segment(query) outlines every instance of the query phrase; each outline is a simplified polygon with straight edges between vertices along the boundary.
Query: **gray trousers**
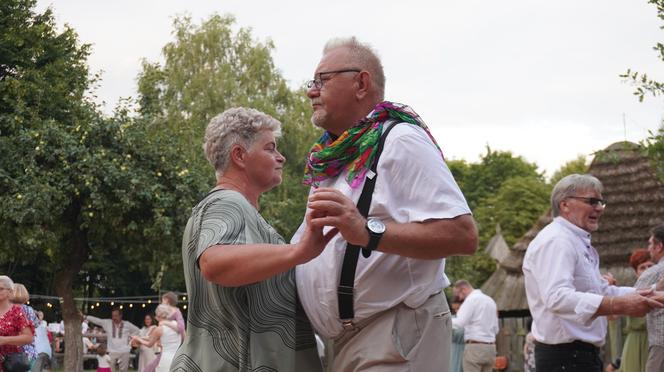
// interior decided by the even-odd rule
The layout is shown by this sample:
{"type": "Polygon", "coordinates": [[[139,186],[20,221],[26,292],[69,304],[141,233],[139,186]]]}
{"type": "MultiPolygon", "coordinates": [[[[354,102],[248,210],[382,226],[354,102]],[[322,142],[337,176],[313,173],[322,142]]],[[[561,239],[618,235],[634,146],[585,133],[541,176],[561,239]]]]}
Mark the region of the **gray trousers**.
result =
{"type": "Polygon", "coordinates": [[[116,363],[118,364],[119,371],[122,372],[127,372],[129,365],[130,353],[128,352],[124,353],[112,352],[114,353],[109,353],[109,355],[111,359],[111,367],[114,371],[116,363]]]}
{"type": "Polygon", "coordinates": [[[654,345],[649,346],[649,351],[648,358],[646,364],[646,372],[660,372],[664,371],[664,346],[654,345]]]}
{"type": "Polygon", "coordinates": [[[491,345],[487,344],[475,344],[469,343],[465,345],[463,359],[463,372],[492,372],[496,356],[496,348],[495,344],[491,345]]]}
{"type": "Polygon", "coordinates": [[[414,309],[402,304],[376,315],[366,323],[361,322],[357,329],[346,332],[332,342],[333,354],[333,359],[329,361],[332,372],[439,372],[449,364],[450,354],[452,325],[450,311],[445,297],[440,293],[430,297],[423,305],[414,309]]]}

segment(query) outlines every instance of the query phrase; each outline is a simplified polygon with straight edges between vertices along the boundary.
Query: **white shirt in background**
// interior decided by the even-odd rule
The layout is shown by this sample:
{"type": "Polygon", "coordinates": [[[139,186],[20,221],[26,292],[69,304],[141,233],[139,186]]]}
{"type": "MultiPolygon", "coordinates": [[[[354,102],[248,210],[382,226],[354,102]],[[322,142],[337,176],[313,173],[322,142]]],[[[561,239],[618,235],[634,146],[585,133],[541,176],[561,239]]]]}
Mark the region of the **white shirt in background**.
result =
{"type": "Polygon", "coordinates": [[[123,326],[121,330],[115,326],[116,332],[113,332],[114,325],[111,319],[102,319],[89,315],[85,317],[91,322],[102,327],[106,333],[107,341],[107,349],[108,353],[126,353],[130,352],[131,348],[129,344],[130,337],[134,335],[138,335],[140,331],[135,325],[127,321],[122,321],[123,326]]]}
{"type": "Polygon", "coordinates": [[[455,318],[452,319],[454,327],[463,328],[464,332],[464,341],[470,341],[468,340],[490,343],[494,343],[497,334],[499,330],[497,308],[495,301],[490,297],[481,292],[479,289],[474,289],[466,298],[460,307],[455,318]]]}
{"type": "Polygon", "coordinates": [[[111,359],[109,355],[108,354],[102,355],[104,356],[98,355],[96,356],[98,363],[98,368],[111,368],[111,359]]]}
{"type": "Polygon", "coordinates": [[[604,296],[618,296],[633,292],[635,288],[611,286],[601,275],[599,268],[599,255],[591,243],[591,234],[561,217],[557,217],[542,230],[529,245],[524,258],[523,269],[527,299],[533,319],[532,332],[536,341],[548,344],[568,343],[577,340],[593,344],[598,347],[604,344],[607,327],[606,317],[602,316],[593,318],[604,296]]]}

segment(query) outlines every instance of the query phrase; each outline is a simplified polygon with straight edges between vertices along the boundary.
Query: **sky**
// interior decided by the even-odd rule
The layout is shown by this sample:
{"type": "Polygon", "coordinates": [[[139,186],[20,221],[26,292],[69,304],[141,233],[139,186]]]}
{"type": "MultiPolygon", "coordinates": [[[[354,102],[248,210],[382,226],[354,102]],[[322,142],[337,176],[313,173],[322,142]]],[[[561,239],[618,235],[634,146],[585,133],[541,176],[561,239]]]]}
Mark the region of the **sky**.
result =
{"type": "Polygon", "coordinates": [[[664,117],[664,99],[647,97],[641,104],[632,94],[634,88],[619,77],[628,67],[664,81],[664,62],[659,60],[653,46],[664,39],[655,7],[642,0],[520,0],[358,1],[338,0],[333,2],[232,0],[207,1],[143,0],[38,0],[38,11],[51,5],[59,25],[68,24],[78,32],[81,41],[93,45],[89,62],[92,72],[102,72],[102,80],[96,94],[99,100],[105,102],[105,112],[111,113],[119,97],[136,96],[136,80],[142,60],[162,61],[161,48],[172,39],[173,17],[189,14],[198,25],[214,13],[235,15],[237,27],[251,28],[255,40],[274,42],[273,60],[292,88],[297,88],[311,78],[326,41],[334,37],[356,36],[374,47],[382,59],[386,76],[386,99],[410,105],[428,124],[447,158],[476,162],[487,149],[509,151],[537,164],[548,176],[566,162],[582,155],[592,161],[592,154],[618,141],[641,141],[660,126],[664,117]]]}

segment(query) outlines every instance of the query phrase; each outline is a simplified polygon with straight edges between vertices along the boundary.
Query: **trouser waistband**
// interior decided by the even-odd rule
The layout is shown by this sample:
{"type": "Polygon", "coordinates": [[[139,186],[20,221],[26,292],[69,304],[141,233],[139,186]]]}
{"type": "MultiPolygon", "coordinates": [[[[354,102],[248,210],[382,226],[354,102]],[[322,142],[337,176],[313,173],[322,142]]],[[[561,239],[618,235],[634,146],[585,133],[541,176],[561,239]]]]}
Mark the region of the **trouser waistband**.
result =
{"type": "Polygon", "coordinates": [[[537,341],[535,341],[535,346],[543,349],[554,350],[581,350],[599,353],[599,348],[593,344],[578,340],[569,343],[553,344],[548,344],[537,341]]]}

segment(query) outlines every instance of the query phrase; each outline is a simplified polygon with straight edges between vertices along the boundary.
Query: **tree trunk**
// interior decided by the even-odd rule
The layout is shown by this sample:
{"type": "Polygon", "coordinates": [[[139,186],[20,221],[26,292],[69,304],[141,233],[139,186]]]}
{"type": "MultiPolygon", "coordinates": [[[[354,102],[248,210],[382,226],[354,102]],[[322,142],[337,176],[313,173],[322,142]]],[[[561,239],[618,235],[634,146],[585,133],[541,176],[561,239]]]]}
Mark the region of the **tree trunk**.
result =
{"type": "Polygon", "coordinates": [[[87,258],[88,248],[85,233],[74,227],[72,239],[69,242],[71,250],[71,255],[64,260],[62,270],[55,275],[54,282],[54,289],[58,296],[62,298],[61,309],[65,327],[65,351],[63,371],[72,372],[83,372],[83,351],[82,330],[81,325],[82,319],[81,315],[74,302],[73,287],[76,276],[82,268],[83,264],[87,258]]]}

